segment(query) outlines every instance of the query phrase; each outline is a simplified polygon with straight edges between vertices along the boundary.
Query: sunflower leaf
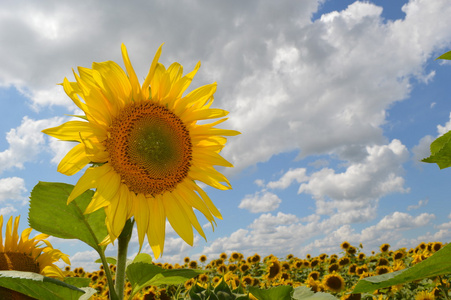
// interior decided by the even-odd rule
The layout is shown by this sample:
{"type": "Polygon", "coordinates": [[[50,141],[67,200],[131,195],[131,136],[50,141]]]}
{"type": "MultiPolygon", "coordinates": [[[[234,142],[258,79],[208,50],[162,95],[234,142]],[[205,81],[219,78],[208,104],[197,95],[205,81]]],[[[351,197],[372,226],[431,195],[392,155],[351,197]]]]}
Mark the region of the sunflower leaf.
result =
{"type": "Polygon", "coordinates": [[[451,51],[447,52],[443,54],[437,58],[435,59],[444,59],[451,60],[451,51]]]}
{"type": "Polygon", "coordinates": [[[126,270],[127,277],[132,285],[132,292],[130,298],[143,288],[150,285],[157,286],[165,284],[181,284],[190,279],[198,275],[207,272],[203,270],[185,269],[164,269],[152,263],[149,254],[139,254],[131,264],[129,264],[126,270]]]}
{"type": "MultiPolygon", "coordinates": [[[[107,263],[115,265],[117,264],[117,259],[114,257],[106,257],[106,259],[107,263]]],[[[100,258],[96,260],[95,263],[102,263],[102,259],[100,258]]]]}
{"type": "Polygon", "coordinates": [[[451,166],[451,131],[449,131],[432,142],[430,146],[431,155],[421,161],[431,163],[437,163],[440,169],[443,169],[451,166]]]}
{"type": "Polygon", "coordinates": [[[88,287],[90,282],[91,282],[91,279],[86,277],[65,277],[64,280],[65,283],[72,285],[79,288],[86,287],[88,287]]]}
{"type": "Polygon", "coordinates": [[[322,292],[314,292],[308,287],[304,286],[301,286],[294,288],[294,291],[292,297],[293,300],[337,300],[337,298],[330,294],[322,292]]]}
{"type": "Polygon", "coordinates": [[[451,273],[451,260],[448,258],[451,257],[451,244],[448,244],[430,257],[409,268],[394,272],[381,275],[364,278],[359,281],[353,291],[353,293],[358,293],[371,292],[378,289],[422,279],[451,273]]]}
{"type": "Polygon", "coordinates": [[[40,232],[64,239],[77,239],[84,242],[93,248],[98,252],[101,251],[99,244],[107,234],[107,228],[105,224],[105,213],[102,208],[90,214],[84,215],[83,213],[90,202],[94,192],[90,190],[85,192],[67,205],[67,200],[74,186],[69,184],[61,183],[40,182],[32,189],[30,200],[30,206],[28,218],[30,227],[40,232]]]}
{"type": "Polygon", "coordinates": [[[0,286],[12,290],[19,292],[25,295],[39,299],[57,300],[84,299],[89,299],[92,295],[96,293],[96,290],[89,288],[85,288],[81,289],[62,281],[44,276],[36,273],[16,271],[0,271],[0,286]]]}
{"type": "Polygon", "coordinates": [[[269,300],[274,299],[287,300],[291,300],[291,294],[293,290],[293,287],[289,286],[284,286],[280,285],[282,286],[273,287],[266,289],[262,289],[255,287],[249,287],[249,292],[255,297],[259,300],[269,300]]]}

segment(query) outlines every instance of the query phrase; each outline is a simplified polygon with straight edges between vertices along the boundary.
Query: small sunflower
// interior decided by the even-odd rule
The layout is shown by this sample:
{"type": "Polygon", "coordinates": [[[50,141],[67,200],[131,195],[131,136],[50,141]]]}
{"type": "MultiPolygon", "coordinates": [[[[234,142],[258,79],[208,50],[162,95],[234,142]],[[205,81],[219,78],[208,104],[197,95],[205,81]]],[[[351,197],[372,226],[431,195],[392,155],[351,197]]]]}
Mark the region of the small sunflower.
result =
{"type": "Polygon", "coordinates": [[[328,290],[334,292],[339,292],[345,288],[345,282],[343,278],[340,274],[333,273],[325,276],[324,277],[322,281],[323,286],[328,290]]]}
{"type": "Polygon", "coordinates": [[[380,252],[384,253],[388,252],[388,251],[390,247],[390,245],[386,243],[385,243],[381,245],[380,248],[380,252]]]}
{"type": "Polygon", "coordinates": [[[67,175],[74,175],[90,163],[94,164],[83,173],[68,199],[68,203],[88,189],[97,189],[85,213],[90,213],[104,207],[109,235],[102,244],[114,241],[122,231],[126,220],[133,217],[137,224],[139,244],[141,248],[146,235],[156,258],[163,253],[165,234],[165,223],[167,218],[173,228],[184,241],[193,246],[193,226],[205,239],[205,235],[192,208],[198,209],[214,226],[215,218],[223,219],[221,214],[207,195],[198,185],[198,181],[222,190],[231,189],[230,184],[226,177],[215,170],[214,166],[233,167],[219,154],[227,140],[224,136],[232,136],[240,133],[233,130],[219,129],[214,127],[226,120],[227,111],[211,108],[217,83],[202,86],[183,96],[200,66],[199,62],[193,71],[183,76],[183,67],[175,62],[167,68],[158,62],[161,52],[161,46],[156,53],[147,76],[141,86],[129,59],[126,48],[122,44],[122,55],[126,71],[113,61],[93,63],[92,69],[78,67],[79,75],[74,72],[76,82],[70,82],[65,78],[62,85],[66,93],[84,113],[79,121],[69,121],[57,127],[47,129],[42,132],[61,140],[79,142],[62,160],[58,166],[58,171],[67,175]],[[198,121],[222,118],[214,122],[198,124],[198,121]]]}
{"type": "Polygon", "coordinates": [[[48,277],[61,278],[65,278],[62,270],[53,263],[61,259],[66,263],[70,264],[69,256],[56,249],[54,249],[50,242],[47,241],[48,235],[44,234],[39,234],[33,238],[29,238],[32,228],[25,229],[19,238],[18,229],[20,216],[16,217],[13,225],[13,216],[8,221],[6,226],[5,241],[3,244],[3,237],[1,233],[3,229],[3,216],[0,214],[0,270],[8,270],[25,271],[38,273],[48,277]]]}
{"type": "Polygon", "coordinates": [[[349,248],[351,246],[349,242],[345,241],[339,246],[344,250],[345,250],[349,248]]]}
{"type": "Polygon", "coordinates": [[[436,298],[433,292],[423,291],[421,291],[415,295],[415,300],[435,300],[436,298]]]}
{"type": "MultiPolygon", "coordinates": [[[[13,225],[13,217],[11,216],[8,221],[6,227],[4,243],[3,242],[3,215],[0,215],[0,270],[11,270],[37,273],[49,277],[64,279],[63,271],[58,267],[54,263],[61,259],[66,263],[70,264],[69,256],[56,249],[45,239],[49,236],[45,234],[39,234],[33,238],[28,238],[33,228],[28,228],[22,231],[20,237],[18,231],[20,216],[16,217],[13,225]]],[[[0,287],[0,294],[4,296],[4,299],[16,299],[15,297],[20,297],[18,299],[27,299],[26,296],[2,287],[0,287]]]]}
{"type": "Polygon", "coordinates": [[[265,279],[269,281],[270,281],[274,280],[280,276],[282,269],[279,261],[275,258],[272,258],[267,264],[266,274],[264,276],[265,279]]]}

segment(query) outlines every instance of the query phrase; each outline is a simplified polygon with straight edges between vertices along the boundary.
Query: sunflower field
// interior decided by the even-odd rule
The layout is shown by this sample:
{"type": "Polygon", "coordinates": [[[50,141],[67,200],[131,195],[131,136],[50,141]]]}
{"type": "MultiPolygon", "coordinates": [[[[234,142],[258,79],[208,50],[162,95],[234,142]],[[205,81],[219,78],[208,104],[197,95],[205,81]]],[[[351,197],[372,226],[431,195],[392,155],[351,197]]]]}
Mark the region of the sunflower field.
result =
{"type": "MultiPolygon", "coordinates": [[[[379,252],[364,253],[362,245],[356,247],[345,241],[341,245],[342,252],[335,254],[324,253],[314,257],[310,255],[300,258],[290,254],[283,258],[272,255],[262,257],[258,254],[246,257],[239,252],[223,253],[216,257],[209,258],[203,255],[195,259],[187,257],[179,264],[160,263],[152,264],[157,272],[174,271],[186,272],[193,271],[194,277],[182,282],[183,275],[174,278],[177,284],[165,283],[147,286],[137,291],[133,289],[131,282],[126,281],[125,294],[133,299],[309,299],[316,294],[315,299],[413,299],[418,300],[447,299],[449,287],[449,275],[433,277],[379,289],[371,293],[363,293],[351,294],[359,280],[370,276],[387,274],[406,269],[426,260],[444,246],[441,242],[429,243],[421,243],[414,248],[391,250],[389,244],[382,244],[379,252]]],[[[64,276],[85,278],[91,288],[98,292],[90,299],[108,299],[108,288],[103,266],[95,272],[87,272],[80,268],[65,267],[64,276]]],[[[114,275],[116,267],[112,262],[109,267],[114,275]]]]}

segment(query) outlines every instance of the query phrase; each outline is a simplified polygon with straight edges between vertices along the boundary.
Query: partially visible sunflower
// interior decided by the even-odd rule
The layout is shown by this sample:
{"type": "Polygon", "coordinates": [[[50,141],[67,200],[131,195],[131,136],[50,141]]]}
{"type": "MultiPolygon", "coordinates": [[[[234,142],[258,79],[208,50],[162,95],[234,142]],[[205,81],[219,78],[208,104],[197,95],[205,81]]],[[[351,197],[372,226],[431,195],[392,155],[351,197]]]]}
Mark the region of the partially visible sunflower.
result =
{"type": "MultiPolygon", "coordinates": [[[[4,243],[3,240],[3,215],[0,215],[0,270],[11,270],[38,273],[47,277],[64,278],[62,270],[53,263],[61,259],[66,263],[70,264],[69,257],[58,249],[54,249],[50,242],[47,241],[48,235],[44,234],[39,234],[33,238],[28,238],[33,228],[28,228],[22,231],[20,237],[18,231],[20,216],[16,217],[13,225],[13,217],[11,216],[7,222],[4,243]]],[[[0,287],[0,294],[5,297],[0,299],[17,299],[15,297],[19,297],[18,299],[27,299],[27,296],[18,296],[19,293],[0,287]]]]}
{"type": "Polygon", "coordinates": [[[217,83],[202,86],[183,96],[200,66],[199,62],[193,71],[183,76],[183,67],[175,62],[167,68],[158,62],[161,52],[161,46],[156,53],[147,76],[141,86],[129,59],[126,48],[122,44],[122,55],[126,71],[113,61],[93,63],[92,69],[78,67],[79,76],[74,72],[76,82],[70,82],[65,78],[62,84],[66,93],[84,113],[79,121],[69,121],[57,127],[46,129],[44,133],[62,140],[80,142],[59,162],[58,171],[67,175],[72,175],[83,169],[88,163],[93,163],[80,178],[68,199],[68,203],[88,189],[97,189],[86,210],[87,214],[104,207],[109,235],[102,243],[106,244],[113,241],[120,235],[127,220],[133,217],[137,224],[139,244],[141,248],[146,235],[156,258],[163,253],[165,234],[165,223],[167,218],[173,228],[188,244],[193,245],[193,226],[205,239],[205,235],[192,208],[198,209],[214,226],[215,218],[223,219],[221,214],[207,195],[198,185],[198,181],[222,190],[231,189],[230,184],[226,177],[215,170],[214,166],[233,167],[230,163],[219,155],[227,140],[224,136],[232,136],[240,133],[233,130],[219,129],[214,127],[226,120],[227,111],[211,108],[217,83]],[[221,118],[215,122],[198,124],[198,121],[221,118]]]}
{"type": "Polygon", "coordinates": [[[4,244],[2,235],[3,227],[3,215],[0,215],[0,270],[11,270],[32,272],[41,274],[48,277],[61,278],[65,278],[62,270],[53,263],[61,259],[66,263],[70,265],[69,257],[58,249],[54,249],[50,242],[46,240],[49,236],[45,234],[39,234],[33,238],[28,238],[33,228],[28,228],[22,231],[19,238],[18,229],[20,216],[16,217],[13,225],[13,217],[11,216],[6,225],[5,237],[4,244]]]}

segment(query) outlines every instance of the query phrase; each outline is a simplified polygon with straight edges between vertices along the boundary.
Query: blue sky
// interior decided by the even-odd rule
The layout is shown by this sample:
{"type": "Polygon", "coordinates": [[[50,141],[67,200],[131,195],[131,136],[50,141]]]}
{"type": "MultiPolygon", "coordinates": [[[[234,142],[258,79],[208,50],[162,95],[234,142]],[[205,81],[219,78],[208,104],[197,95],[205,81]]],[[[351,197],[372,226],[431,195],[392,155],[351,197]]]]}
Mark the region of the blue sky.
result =
{"type": "MultiPolygon", "coordinates": [[[[451,64],[433,59],[451,49],[450,8],[446,1],[413,0],[409,1],[288,1],[242,1],[178,2],[172,1],[98,2],[79,1],[70,4],[54,1],[11,3],[2,5],[0,21],[0,99],[3,109],[0,121],[0,211],[5,217],[22,215],[21,230],[27,227],[28,196],[37,181],[76,182],[80,175],[69,177],[57,173],[56,165],[71,146],[43,135],[40,131],[69,119],[65,114],[76,113],[76,108],[58,85],[66,77],[73,81],[71,69],[80,66],[89,67],[93,61],[114,60],[122,65],[120,44],[125,43],[139,78],[144,78],[158,45],[165,43],[160,61],[166,65],[178,60],[189,72],[200,59],[202,66],[192,84],[193,88],[212,82],[219,82],[214,104],[231,112],[225,127],[241,131],[242,135],[231,138],[222,154],[236,167],[224,170],[234,189],[226,192],[205,188],[223,215],[214,232],[207,228],[207,242],[197,235],[194,247],[188,246],[169,229],[162,261],[181,262],[186,255],[196,259],[201,253],[213,258],[222,252],[240,251],[246,255],[272,253],[283,258],[288,252],[303,258],[306,254],[337,253],[341,242],[362,243],[364,252],[370,253],[384,243],[390,243],[392,248],[413,247],[423,241],[448,242],[451,236],[449,171],[418,161],[428,155],[428,146],[433,139],[451,129],[451,105],[450,92],[451,64]]],[[[71,256],[73,265],[94,269],[96,254],[80,242],[51,238],[52,244],[71,256]]],[[[137,253],[137,238],[135,234],[130,247],[130,256],[137,253]]],[[[201,225],[208,222],[200,215],[201,225]]],[[[115,250],[112,246],[108,251],[113,256],[115,250]]]]}

